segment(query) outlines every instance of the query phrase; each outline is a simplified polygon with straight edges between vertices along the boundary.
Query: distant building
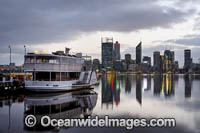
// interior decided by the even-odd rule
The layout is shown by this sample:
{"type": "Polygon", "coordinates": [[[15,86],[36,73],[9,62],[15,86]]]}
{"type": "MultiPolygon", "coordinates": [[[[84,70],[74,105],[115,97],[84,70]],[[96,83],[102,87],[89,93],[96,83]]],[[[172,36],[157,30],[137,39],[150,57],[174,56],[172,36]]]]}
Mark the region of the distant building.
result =
{"type": "Polygon", "coordinates": [[[114,42],[113,56],[115,57],[113,57],[115,62],[115,60],[120,60],[121,57],[120,52],[120,42],[119,44],[117,40],[115,44],[114,42]]]}
{"type": "Polygon", "coordinates": [[[171,51],[169,50],[165,50],[164,53],[164,55],[168,57],[168,59],[172,62],[174,57],[173,56],[171,51]]]}
{"type": "Polygon", "coordinates": [[[16,72],[24,72],[24,68],[22,64],[22,66],[16,66],[15,63],[11,63],[10,65],[0,65],[0,73],[6,73],[13,72],[11,73],[16,72]]]}
{"type": "Polygon", "coordinates": [[[172,62],[175,62],[175,52],[173,51],[171,51],[172,57],[172,62]]]}
{"type": "Polygon", "coordinates": [[[149,73],[151,70],[151,68],[149,64],[147,63],[141,63],[141,68],[143,73],[149,73]]]}
{"type": "Polygon", "coordinates": [[[151,65],[151,57],[147,56],[143,56],[143,63],[147,63],[150,67],[151,65]]]}
{"type": "Polygon", "coordinates": [[[131,62],[131,54],[125,54],[125,60],[127,68],[126,67],[127,71],[131,62]]]}
{"type": "Polygon", "coordinates": [[[153,67],[154,67],[156,71],[160,71],[161,69],[161,63],[160,52],[159,51],[155,51],[153,54],[153,67]]]}
{"type": "Polygon", "coordinates": [[[114,63],[114,67],[113,65],[114,69],[114,70],[118,71],[122,71],[123,69],[123,65],[121,60],[115,60],[114,63]]]}
{"type": "Polygon", "coordinates": [[[126,61],[124,60],[120,61],[122,62],[122,71],[127,71],[127,67],[128,69],[126,61]]]}
{"type": "Polygon", "coordinates": [[[160,69],[161,71],[159,72],[164,72],[165,70],[165,56],[164,55],[160,55],[160,67],[161,65],[160,69]]]}
{"type": "Polygon", "coordinates": [[[93,59],[93,69],[96,70],[100,70],[100,63],[99,59],[93,59]]]}
{"type": "Polygon", "coordinates": [[[190,49],[185,49],[184,52],[184,69],[188,69],[187,70],[191,68],[192,64],[191,51],[190,49]]]}
{"type": "Polygon", "coordinates": [[[136,64],[141,64],[142,58],[142,42],[140,42],[136,47],[136,64]]]}
{"type": "Polygon", "coordinates": [[[142,70],[143,72],[148,73],[151,71],[151,57],[145,56],[143,58],[142,66],[141,64],[142,70]]]}
{"type": "Polygon", "coordinates": [[[179,65],[178,61],[175,61],[174,66],[174,70],[177,71],[179,70],[179,65]]]}
{"type": "Polygon", "coordinates": [[[102,51],[101,55],[102,57],[102,67],[105,69],[113,68],[113,38],[102,38],[101,41],[102,45],[102,49],[101,47],[102,51]]]}
{"type": "Polygon", "coordinates": [[[136,71],[137,69],[137,64],[130,64],[128,70],[131,71],[136,71]]]}
{"type": "Polygon", "coordinates": [[[174,61],[174,52],[169,50],[165,50],[164,53],[165,60],[164,63],[165,63],[164,72],[168,72],[173,70],[171,69],[174,67],[172,67],[174,63],[173,59],[174,61]]]}

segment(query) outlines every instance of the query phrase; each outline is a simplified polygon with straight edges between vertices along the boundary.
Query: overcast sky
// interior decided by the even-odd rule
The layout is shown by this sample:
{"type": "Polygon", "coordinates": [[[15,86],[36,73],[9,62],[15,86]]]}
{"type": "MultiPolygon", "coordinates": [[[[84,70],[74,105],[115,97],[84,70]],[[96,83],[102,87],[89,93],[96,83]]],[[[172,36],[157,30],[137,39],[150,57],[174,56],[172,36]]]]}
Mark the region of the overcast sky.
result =
{"type": "Polygon", "coordinates": [[[122,59],[125,53],[130,53],[134,59],[135,57],[135,47],[141,39],[143,43],[143,55],[152,56],[154,51],[158,50],[162,52],[166,49],[175,50],[176,60],[178,60],[182,66],[184,57],[183,56],[184,49],[188,48],[192,49],[192,55],[196,63],[200,57],[200,1],[198,0],[43,0],[39,1],[31,0],[0,0],[0,64],[9,64],[9,50],[8,46],[11,45],[12,51],[12,61],[19,65],[23,64],[24,46],[25,44],[28,52],[32,52],[36,50],[40,51],[47,50],[49,53],[58,50],[64,50],[64,47],[68,47],[72,48],[72,52],[81,52],[85,54],[91,55],[95,58],[100,58],[101,54],[101,37],[113,37],[115,41],[119,41],[121,44],[122,59]]]}

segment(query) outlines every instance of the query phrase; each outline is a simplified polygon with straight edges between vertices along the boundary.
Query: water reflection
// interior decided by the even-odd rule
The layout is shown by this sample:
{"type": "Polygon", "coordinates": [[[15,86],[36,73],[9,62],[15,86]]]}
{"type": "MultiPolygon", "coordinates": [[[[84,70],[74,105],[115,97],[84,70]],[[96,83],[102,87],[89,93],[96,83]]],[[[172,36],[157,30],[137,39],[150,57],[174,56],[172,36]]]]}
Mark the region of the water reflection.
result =
{"type": "Polygon", "coordinates": [[[142,80],[142,75],[137,75],[136,78],[136,99],[141,106],[142,104],[142,82],[141,84],[142,80]]]}
{"type": "MultiPolygon", "coordinates": [[[[62,118],[83,117],[99,115],[101,116],[106,115],[117,117],[121,117],[136,118],[140,117],[145,118],[176,118],[177,126],[176,130],[179,132],[187,132],[191,133],[200,131],[199,125],[200,123],[200,75],[172,75],[168,74],[164,75],[136,75],[109,73],[111,74],[102,75],[100,85],[93,89],[101,96],[97,98],[97,94],[92,91],[84,91],[55,94],[43,94],[19,95],[15,94],[11,95],[0,93],[0,116],[1,120],[0,125],[0,132],[13,132],[36,131],[54,131],[65,132],[67,128],[55,129],[50,127],[45,129],[40,127],[39,124],[34,128],[29,128],[24,125],[24,117],[29,114],[33,114],[39,118],[44,115],[48,115],[53,118],[62,118]]],[[[101,128],[97,129],[87,128],[89,129],[77,128],[70,128],[66,131],[77,132],[93,132],[94,130],[100,132],[105,130],[101,128]]],[[[146,129],[151,132],[159,132],[163,131],[167,132],[171,130],[164,128],[159,128],[159,130],[155,130],[150,128],[141,128],[146,129]]]]}
{"type": "Polygon", "coordinates": [[[155,75],[154,78],[154,95],[160,95],[162,88],[162,83],[161,85],[162,81],[162,76],[160,75],[155,75]]]}
{"type": "Polygon", "coordinates": [[[185,85],[185,98],[190,98],[191,96],[191,91],[193,78],[189,75],[185,75],[184,77],[185,85]]]}
{"type": "Polygon", "coordinates": [[[127,93],[131,93],[131,85],[132,87],[131,76],[130,75],[126,75],[125,78],[125,92],[127,93]]]}
{"type": "MultiPolygon", "coordinates": [[[[122,76],[118,74],[114,73],[110,73],[102,76],[102,87],[101,85],[102,93],[102,97],[101,101],[103,107],[105,104],[108,109],[110,104],[113,109],[113,104],[118,105],[119,105],[120,101],[120,89],[122,90],[124,87],[125,94],[131,94],[133,89],[134,90],[136,101],[140,104],[138,105],[142,105],[142,97],[143,93],[149,92],[153,92],[153,96],[161,96],[161,95],[166,98],[174,97],[175,95],[175,85],[179,83],[178,82],[180,76],[171,74],[159,75],[124,75],[122,76]],[[150,89],[154,88],[153,89],[153,90],[150,89]]],[[[183,75],[184,80],[185,84],[185,98],[187,98],[191,97],[191,90],[192,86],[193,76],[189,75],[183,75]]]]}
{"type": "Polygon", "coordinates": [[[54,129],[56,129],[52,127],[48,127],[46,128],[42,127],[40,121],[41,117],[47,115],[52,119],[56,119],[63,118],[61,119],[74,118],[85,118],[90,115],[92,114],[93,109],[96,105],[97,99],[97,93],[90,91],[80,91],[78,92],[67,93],[61,94],[44,94],[29,96],[25,97],[24,106],[24,118],[28,115],[32,114],[36,117],[37,121],[36,126],[32,127],[34,128],[27,127],[25,123],[24,124],[24,129],[26,130],[37,131],[54,129]]]}
{"type": "Polygon", "coordinates": [[[117,75],[113,73],[111,74],[104,75],[104,78],[102,78],[102,108],[105,103],[107,109],[108,109],[110,104],[113,109],[113,103],[115,103],[115,105],[119,105],[120,103],[120,89],[121,85],[120,80],[120,76],[117,75]]]}

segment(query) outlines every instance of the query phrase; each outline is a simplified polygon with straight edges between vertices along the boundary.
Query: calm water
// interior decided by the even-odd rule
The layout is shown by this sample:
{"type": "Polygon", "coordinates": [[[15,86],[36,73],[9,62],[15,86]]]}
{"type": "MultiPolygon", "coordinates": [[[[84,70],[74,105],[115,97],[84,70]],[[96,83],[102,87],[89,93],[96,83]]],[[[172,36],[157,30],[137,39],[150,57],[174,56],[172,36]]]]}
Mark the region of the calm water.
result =
{"type": "Polygon", "coordinates": [[[200,76],[169,75],[161,76],[155,76],[145,75],[141,76],[131,75],[108,74],[102,76],[100,79],[100,84],[94,88],[95,93],[92,91],[81,91],[68,93],[52,94],[31,94],[25,95],[21,94],[16,96],[0,95],[0,133],[5,132],[21,132],[38,131],[69,132],[112,132],[159,132],[163,132],[170,133],[168,132],[200,133],[200,76]],[[72,128],[50,129],[42,129],[39,125],[31,129],[25,126],[24,121],[24,117],[29,114],[34,114],[39,118],[40,114],[45,115],[49,115],[53,117],[60,118],[82,117],[90,115],[94,116],[98,115],[101,116],[108,115],[117,118],[121,117],[138,118],[175,118],[177,126],[176,128],[136,128],[132,130],[127,130],[124,128],[72,128]]]}

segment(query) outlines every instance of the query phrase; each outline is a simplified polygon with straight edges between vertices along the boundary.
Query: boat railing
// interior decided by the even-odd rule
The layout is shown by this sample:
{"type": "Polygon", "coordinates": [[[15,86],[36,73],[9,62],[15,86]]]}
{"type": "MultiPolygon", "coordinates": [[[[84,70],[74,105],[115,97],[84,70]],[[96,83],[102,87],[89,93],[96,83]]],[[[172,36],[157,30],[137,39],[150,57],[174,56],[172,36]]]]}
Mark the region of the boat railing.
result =
{"type": "Polygon", "coordinates": [[[27,71],[72,71],[76,72],[81,70],[82,66],[81,64],[52,64],[48,63],[46,64],[25,64],[24,66],[24,70],[27,71]]]}

